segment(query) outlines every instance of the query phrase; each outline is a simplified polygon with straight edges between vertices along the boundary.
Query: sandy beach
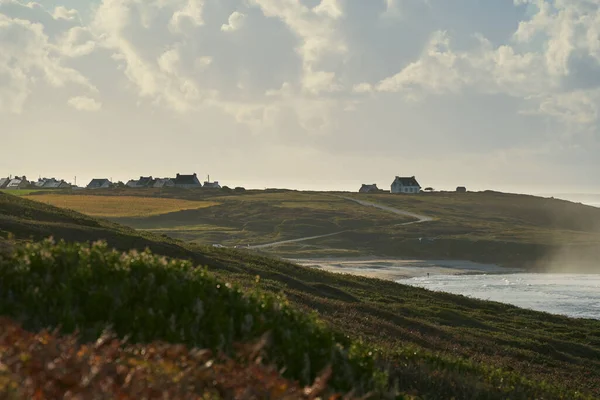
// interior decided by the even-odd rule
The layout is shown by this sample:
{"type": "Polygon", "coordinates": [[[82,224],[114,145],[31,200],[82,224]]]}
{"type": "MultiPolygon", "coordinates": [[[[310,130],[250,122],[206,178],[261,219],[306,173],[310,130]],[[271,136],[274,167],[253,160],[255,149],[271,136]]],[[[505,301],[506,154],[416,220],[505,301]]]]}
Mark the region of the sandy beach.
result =
{"type": "Polygon", "coordinates": [[[389,280],[396,280],[433,275],[491,274],[495,274],[519,272],[523,270],[506,268],[491,264],[484,264],[467,261],[453,260],[421,260],[367,257],[360,258],[337,258],[287,259],[299,265],[317,268],[336,273],[344,273],[389,280]]]}

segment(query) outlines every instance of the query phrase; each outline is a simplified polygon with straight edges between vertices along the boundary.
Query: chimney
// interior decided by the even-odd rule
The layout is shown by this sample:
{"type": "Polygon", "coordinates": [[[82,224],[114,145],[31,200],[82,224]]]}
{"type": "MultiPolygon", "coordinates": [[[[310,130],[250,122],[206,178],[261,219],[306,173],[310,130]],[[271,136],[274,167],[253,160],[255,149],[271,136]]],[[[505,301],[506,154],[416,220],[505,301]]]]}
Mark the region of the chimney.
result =
{"type": "Polygon", "coordinates": [[[198,175],[195,173],[192,175],[195,177],[198,175]]]}
{"type": "Polygon", "coordinates": [[[181,175],[178,173],[177,172],[176,177],[179,177],[181,175]]]}

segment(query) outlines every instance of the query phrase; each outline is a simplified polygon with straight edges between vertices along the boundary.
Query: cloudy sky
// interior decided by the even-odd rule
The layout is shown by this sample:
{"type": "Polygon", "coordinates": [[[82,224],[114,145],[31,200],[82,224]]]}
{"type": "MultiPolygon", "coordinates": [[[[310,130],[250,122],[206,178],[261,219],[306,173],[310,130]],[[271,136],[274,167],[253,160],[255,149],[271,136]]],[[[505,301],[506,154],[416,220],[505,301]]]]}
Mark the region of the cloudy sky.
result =
{"type": "Polygon", "coordinates": [[[232,186],[355,189],[362,183],[376,183],[387,189],[395,175],[416,175],[422,185],[445,189],[466,184],[469,188],[532,192],[600,192],[600,0],[41,0],[36,3],[23,0],[0,0],[0,175],[54,176],[83,183],[96,176],[123,180],[140,175],[166,176],[195,172],[232,186]]]}

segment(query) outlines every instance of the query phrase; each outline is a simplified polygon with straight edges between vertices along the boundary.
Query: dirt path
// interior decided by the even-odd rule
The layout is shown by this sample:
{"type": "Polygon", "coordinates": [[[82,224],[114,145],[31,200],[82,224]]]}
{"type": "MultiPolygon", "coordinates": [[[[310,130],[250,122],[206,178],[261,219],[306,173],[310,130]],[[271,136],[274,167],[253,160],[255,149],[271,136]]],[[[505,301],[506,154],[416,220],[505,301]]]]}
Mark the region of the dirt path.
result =
{"type": "Polygon", "coordinates": [[[417,219],[417,221],[399,224],[400,225],[409,225],[413,224],[433,221],[433,218],[419,214],[414,213],[379,204],[361,200],[348,197],[339,197],[349,201],[352,201],[364,206],[377,208],[381,210],[400,215],[407,216],[417,219]]]}
{"type": "Polygon", "coordinates": [[[314,236],[295,239],[281,241],[265,244],[246,247],[252,249],[259,249],[278,246],[279,245],[293,243],[306,241],[316,239],[329,237],[337,235],[348,231],[341,231],[324,235],[314,236]]]}
{"type": "MultiPolygon", "coordinates": [[[[416,221],[398,224],[397,226],[405,226],[420,223],[429,222],[433,220],[433,218],[418,214],[371,202],[360,200],[349,197],[337,196],[343,199],[354,202],[366,207],[373,207],[392,213],[399,215],[408,216],[416,219],[416,221]]],[[[259,245],[249,246],[246,248],[251,249],[261,249],[279,246],[285,244],[303,242],[323,238],[335,236],[349,231],[345,230],[328,234],[301,238],[281,241],[259,245]]]]}

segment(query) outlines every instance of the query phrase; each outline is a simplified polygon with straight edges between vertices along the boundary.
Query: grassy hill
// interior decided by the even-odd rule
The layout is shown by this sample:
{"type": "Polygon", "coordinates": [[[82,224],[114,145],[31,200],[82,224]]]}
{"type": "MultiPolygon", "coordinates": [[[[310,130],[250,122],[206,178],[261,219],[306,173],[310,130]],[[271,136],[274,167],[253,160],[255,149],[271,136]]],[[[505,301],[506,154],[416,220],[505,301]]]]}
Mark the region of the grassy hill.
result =
{"type": "Polygon", "coordinates": [[[120,200],[123,208],[131,208],[133,215],[118,217],[116,213],[109,220],[128,226],[200,244],[253,245],[339,232],[336,236],[282,245],[267,249],[270,253],[287,257],[344,256],[366,256],[411,257],[435,259],[461,259],[512,266],[535,268],[566,265],[576,266],[582,270],[598,270],[596,261],[600,256],[600,209],[555,199],[491,192],[465,193],[427,193],[416,195],[325,193],[282,191],[236,193],[219,191],[145,190],[122,189],[57,195],[32,194],[29,198],[60,206],[66,204],[82,213],[95,216],[102,207],[120,200]],[[198,209],[164,212],[156,211],[147,216],[134,215],[140,206],[155,200],[196,202],[198,209]],[[402,226],[413,219],[355,203],[339,196],[351,197],[434,217],[433,222],[402,226]],[[98,201],[90,201],[91,195],[97,196],[98,201]]]}
{"type": "Polygon", "coordinates": [[[152,190],[122,190],[115,190],[79,193],[66,193],[59,196],[40,193],[34,194],[27,198],[61,207],[65,206],[88,215],[96,216],[111,204],[120,203],[120,211],[129,208],[132,215],[125,216],[101,214],[105,218],[138,229],[142,229],[188,241],[204,244],[219,243],[231,246],[241,244],[259,244],[342,231],[380,227],[412,221],[410,217],[395,215],[379,210],[366,208],[355,203],[326,194],[279,191],[269,193],[255,192],[225,195],[220,191],[152,190]],[[152,200],[187,202],[189,209],[172,212],[161,212],[157,206],[151,216],[136,215],[138,208],[152,200]],[[89,200],[95,196],[96,201],[89,200]],[[199,204],[195,207],[188,204],[199,204]]]}
{"type": "MultiPolygon", "coordinates": [[[[374,279],[332,274],[299,266],[250,252],[199,246],[148,233],[144,233],[32,201],[0,194],[0,230],[5,236],[10,232],[21,240],[31,237],[39,239],[51,234],[69,241],[106,240],[110,246],[123,250],[148,247],[156,254],[191,260],[193,264],[207,266],[223,284],[230,283],[251,291],[259,288],[263,293],[284,294],[293,309],[316,313],[337,338],[347,337],[346,345],[363,342],[378,357],[374,368],[387,372],[390,384],[397,385],[401,392],[416,394],[425,398],[576,398],[575,392],[586,393],[591,396],[600,396],[600,321],[573,319],[520,309],[511,306],[429,291],[374,279]]],[[[182,303],[178,309],[194,307],[182,303]]]]}

